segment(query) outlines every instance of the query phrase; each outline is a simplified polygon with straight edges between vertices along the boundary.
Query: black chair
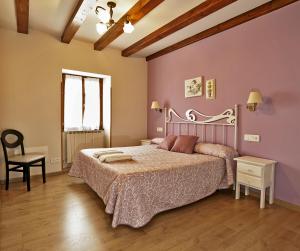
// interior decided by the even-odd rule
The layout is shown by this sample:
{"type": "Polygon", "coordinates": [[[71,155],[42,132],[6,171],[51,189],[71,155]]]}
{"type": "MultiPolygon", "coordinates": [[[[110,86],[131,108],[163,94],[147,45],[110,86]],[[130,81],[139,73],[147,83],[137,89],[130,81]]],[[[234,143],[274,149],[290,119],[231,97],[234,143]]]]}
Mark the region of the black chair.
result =
{"type": "Polygon", "coordinates": [[[23,143],[24,137],[21,132],[11,129],[7,129],[2,132],[1,137],[1,141],[3,148],[5,160],[6,168],[6,178],[5,189],[8,190],[9,184],[9,172],[13,171],[14,172],[23,172],[23,182],[27,181],[27,191],[30,191],[30,168],[34,166],[41,166],[42,168],[43,183],[46,183],[45,164],[45,156],[40,154],[25,154],[24,147],[23,143]],[[21,145],[21,155],[14,155],[10,157],[8,155],[7,148],[16,148],[21,145]],[[10,143],[6,137],[10,135],[17,137],[16,141],[10,143]]]}

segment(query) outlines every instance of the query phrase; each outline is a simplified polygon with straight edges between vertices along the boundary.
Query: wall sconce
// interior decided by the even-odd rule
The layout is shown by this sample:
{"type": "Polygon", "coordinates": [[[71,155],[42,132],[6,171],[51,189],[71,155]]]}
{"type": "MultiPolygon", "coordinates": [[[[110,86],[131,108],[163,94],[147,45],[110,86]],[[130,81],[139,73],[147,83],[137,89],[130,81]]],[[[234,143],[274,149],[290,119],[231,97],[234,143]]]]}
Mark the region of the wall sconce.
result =
{"type": "Polygon", "coordinates": [[[156,111],[162,112],[162,107],[161,109],[160,105],[158,101],[152,101],[151,108],[152,109],[156,111]]]}
{"type": "Polygon", "coordinates": [[[252,112],[257,110],[256,109],[258,104],[262,103],[262,97],[259,91],[250,91],[249,97],[247,103],[247,109],[252,112]]]}

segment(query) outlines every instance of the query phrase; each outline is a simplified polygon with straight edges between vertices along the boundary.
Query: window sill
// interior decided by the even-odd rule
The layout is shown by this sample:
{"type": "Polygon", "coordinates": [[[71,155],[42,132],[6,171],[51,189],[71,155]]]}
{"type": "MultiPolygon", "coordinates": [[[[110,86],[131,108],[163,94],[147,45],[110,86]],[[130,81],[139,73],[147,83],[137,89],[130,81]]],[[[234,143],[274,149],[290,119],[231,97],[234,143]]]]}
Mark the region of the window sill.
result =
{"type": "Polygon", "coordinates": [[[65,134],[72,133],[99,133],[104,132],[104,129],[100,129],[98,130],[80,130],[70,131],[72,130],[68,131],[64,131],[63,133],[67,133],[65,134]]]}

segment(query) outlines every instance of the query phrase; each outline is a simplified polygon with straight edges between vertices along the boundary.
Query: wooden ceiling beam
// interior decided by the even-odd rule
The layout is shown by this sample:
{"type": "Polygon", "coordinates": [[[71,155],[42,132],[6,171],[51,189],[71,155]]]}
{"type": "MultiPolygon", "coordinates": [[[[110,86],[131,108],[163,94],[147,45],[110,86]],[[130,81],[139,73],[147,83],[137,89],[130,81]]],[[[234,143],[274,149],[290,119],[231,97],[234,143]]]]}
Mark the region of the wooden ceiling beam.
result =
{"type": "Polygon", "coordinates": [[[74,36],[86,19],[86,18],[95,5],[96,4],[96,0],[79,0],[67,24],[61,37],[61,41],[65,43],[70,43],[74,36]]]}
{"type": "Polygon", "coordinates": [[[238,0],[207,0],[185,13],[181,15],[165,25],[156,30],[127,48],[122,51],[122,56],[128,57],[129,56],[160,40],[181,29],[215,12],[238,0]]]}
{"type": "Polygon", "coordinates": [[[29,18],[29,0],[15,0],[16,17],[17,21],[17,32],[20,33],[28,34],[29,18]]]}
{"type": "Polygon", "coordinates": [[[146,15],[161,3],[165,0],[139,0],[134,6],[115,23],[98,41],[94,43],[94,49],[99,51],[103,49],[123,33],[123,27],[124,23],[126,20],[127,16],[130,16],[130,20],[133,25],[143,18],[146,15]]]}
{"type": "Polygon", "coordinates": [[[146,57],[147,62],[148,61],[166,54],[184,47],[196,42],[227,30],[244,23],[256,18],[264,15],[281,8],[285,6],[294,3],[300,0],[273,0],[268,2],[249,11],[226,21],[213,27],[203,31],[190,37],[183,40],[165,48],[153,54],[146,57]]]}

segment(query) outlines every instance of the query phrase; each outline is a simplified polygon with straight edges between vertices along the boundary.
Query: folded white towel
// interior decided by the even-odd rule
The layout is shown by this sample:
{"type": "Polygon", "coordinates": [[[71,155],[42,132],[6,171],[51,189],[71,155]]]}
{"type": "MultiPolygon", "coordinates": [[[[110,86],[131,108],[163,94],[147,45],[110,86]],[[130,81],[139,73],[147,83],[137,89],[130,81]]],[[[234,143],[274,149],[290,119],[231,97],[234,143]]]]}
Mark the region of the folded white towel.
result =
{"type": "Polygon", "coordinates": [[[118,161],[131,160],[132,160],[132,155],[121,153],[122,154],[115,153],[113,154],[107,154],[103,155],[99,158],[100,162],[106,162],[106,163],[118,161]]]}
{"type": "Polygon", "coordinates": [[[114,154],[120,154],[124,153],[122,151],[114,150],[102,150],[104,151],[100,151],[93,154],[93,157],[98,158],[102,157],[100,156],[111,154],[109,155],[114,154]]]}

